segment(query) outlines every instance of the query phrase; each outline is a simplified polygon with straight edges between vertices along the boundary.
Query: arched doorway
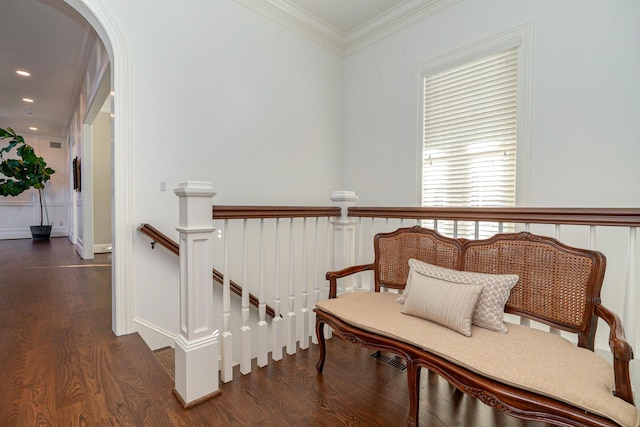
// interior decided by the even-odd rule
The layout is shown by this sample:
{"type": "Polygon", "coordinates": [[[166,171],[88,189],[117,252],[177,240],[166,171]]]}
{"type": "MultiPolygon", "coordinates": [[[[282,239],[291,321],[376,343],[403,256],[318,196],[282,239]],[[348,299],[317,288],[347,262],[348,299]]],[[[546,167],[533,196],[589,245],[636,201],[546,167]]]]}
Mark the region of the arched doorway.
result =
{"type": "Polygon", "coordinates": [[[64,0],[89,22],[101,39],[109,55],[111,66],[111,86],[114,92],[113,101],[114,120],[113,125],[113,205],[112,209],[113,229],[112,278],[112,329],[117,336],[133,332],[133,263],[131,262],[133,249],[132,191],[133,163],[133,151],[130,124],[131,104],[131,62],[129,56],[130,49],[126,38],[101,0],[64,0]]]}

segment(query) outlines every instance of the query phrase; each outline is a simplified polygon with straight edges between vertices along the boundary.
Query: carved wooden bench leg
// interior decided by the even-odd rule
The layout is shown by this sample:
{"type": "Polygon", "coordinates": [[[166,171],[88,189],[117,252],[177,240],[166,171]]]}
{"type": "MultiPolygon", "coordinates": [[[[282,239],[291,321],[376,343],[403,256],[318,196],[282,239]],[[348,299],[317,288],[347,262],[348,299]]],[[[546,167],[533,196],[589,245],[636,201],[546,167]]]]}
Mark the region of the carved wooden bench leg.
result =
{"type": "Polygon", "coordinates": [[[320,353],[319,359],[316,365],[317,370],[320,375],[322,373],[326,355],[326,347],[324,333],[324,327],[325,323],[319,316],[316,319],[316,332],[320,353]]]}
{"type": "Polygon", "coordinates": [[[421,367],[413,360],[407,359],[407,376],[410,402],[409,409],[409,413],[406,425],[409,427],[417,427],[418,425],[419,408],[420,380],[421,367]]]}

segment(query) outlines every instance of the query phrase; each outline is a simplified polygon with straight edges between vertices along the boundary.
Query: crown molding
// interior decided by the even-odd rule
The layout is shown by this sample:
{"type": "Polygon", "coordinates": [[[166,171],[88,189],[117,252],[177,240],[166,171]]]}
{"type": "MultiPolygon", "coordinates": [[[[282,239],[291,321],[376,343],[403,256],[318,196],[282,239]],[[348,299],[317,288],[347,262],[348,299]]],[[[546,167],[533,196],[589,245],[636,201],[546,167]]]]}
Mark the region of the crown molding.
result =
{"type": "Polygon", "coordinates": [[[400,31],[445,9],[463,0],[408,0],[391,9],[359,27],[347,34],[344,40],[343,44],[345,52],[344,56],[348,56],[387,37],[400,31]]]}
{"type": "Polygon", "coordinates": [[[344,36],[341,32],[320,20],[313,15],[290,3],[285,0],[234,0],[237,2],[286,27],[339,55],[344,56],[343,40],[344,36]]]}
{"type": "Polygon", "coordinates": [[[392,8],[348,33],[342,32],[311,14],[286,0],[235,0],[235,1],[292,30],[318,44],[343,57],[347,57],[352,54],[447,8],[462,0],[407,0],[392,8]]]}

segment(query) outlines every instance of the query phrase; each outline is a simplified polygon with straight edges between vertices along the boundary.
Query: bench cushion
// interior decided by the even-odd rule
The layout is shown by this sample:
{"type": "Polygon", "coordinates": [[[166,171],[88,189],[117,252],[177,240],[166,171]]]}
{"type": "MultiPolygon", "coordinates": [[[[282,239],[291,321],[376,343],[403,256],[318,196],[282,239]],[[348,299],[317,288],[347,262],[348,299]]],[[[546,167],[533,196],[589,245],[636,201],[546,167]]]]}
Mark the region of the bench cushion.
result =
{"type": "Polygon", "coordinates": [[[316,308],[331,314],[356,327],[414,345],[479,374],[506,384],[548,396],[610,419],[623,426],[630,427],[639,426],[640,414],[636,407],[613,395],[614,383],[613,368],[606,360],[589,350],[578,347],[562,337],[543,331],[515,324],[508,324],[509,334],[500,334],[472,325],[472,337],[466,337],[447,328],[420,318],[401,314],[402,305],[395,302],[398,295],[393,293],[364,291],[344,294],[337,298],[317,302],[316,308]]]}

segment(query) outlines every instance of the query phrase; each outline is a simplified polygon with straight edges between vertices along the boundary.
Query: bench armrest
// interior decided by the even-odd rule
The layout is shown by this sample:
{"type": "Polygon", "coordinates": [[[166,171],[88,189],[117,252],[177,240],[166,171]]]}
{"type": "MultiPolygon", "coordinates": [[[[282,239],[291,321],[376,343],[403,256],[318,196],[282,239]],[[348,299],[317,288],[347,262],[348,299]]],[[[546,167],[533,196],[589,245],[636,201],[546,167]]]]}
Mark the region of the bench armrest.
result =
{"type": "Polygon", "coordinates": [[[330,281],[329,298],[336,298],[337,294],[337,279],[351,275],[357,273],[374,269],[374,264],[363,264],[365,265],[360,265],[348,267],[340,270],[327,272],[326,275],[326,279],[330,281]]]}
{"type": "Polygon", "coordinates": [[[617,315],[600,304],[595,304],[595,314],[606,322],[610,329],[609,340],[609,344],[613,357],[613,361],[615,380],[615,395],[634,405],[634,402],[629,373],[629,363],[633,358],[633,352],[632,348],[625,338],[623,327],[620,319],[617,315]]]}

